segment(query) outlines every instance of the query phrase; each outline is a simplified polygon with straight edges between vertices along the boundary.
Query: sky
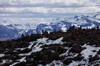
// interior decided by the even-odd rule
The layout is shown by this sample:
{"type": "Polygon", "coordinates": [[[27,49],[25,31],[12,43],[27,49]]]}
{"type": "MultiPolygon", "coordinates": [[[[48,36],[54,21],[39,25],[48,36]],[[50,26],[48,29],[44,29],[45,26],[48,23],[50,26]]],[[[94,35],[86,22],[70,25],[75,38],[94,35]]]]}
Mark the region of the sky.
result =
{"type": "Polygon", "coordinates": [[[67,18],[75,15],[84,14],[92,14],[98,12],[100,12],[100,0],[0,0],[0,22],[7,21],[9,21],[10,19],[10,21],[23,23],[24,22],[31,22],[35,24],[38,24],[42,22],[43,23],[44,21],[44,23],[46,22],[47,23],[51,21],[52,19],[59,18],[67,18]]]}

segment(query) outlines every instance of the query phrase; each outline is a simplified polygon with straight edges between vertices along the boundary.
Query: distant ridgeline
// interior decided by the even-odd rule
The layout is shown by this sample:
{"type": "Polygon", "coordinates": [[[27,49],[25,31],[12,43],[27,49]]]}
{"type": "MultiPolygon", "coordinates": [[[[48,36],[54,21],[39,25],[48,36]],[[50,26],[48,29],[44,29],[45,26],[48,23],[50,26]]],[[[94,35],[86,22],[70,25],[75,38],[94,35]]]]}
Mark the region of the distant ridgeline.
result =
{"type": "Polygon", "coordinates": [[[42,31],[42,34],[36,34],[26,35],[26,36],[22,34],[21,38],[15,39],[17,40],[13,39],[10,41],[0,41],[0,66],[82,66],[80,65],[87,66],[99,66],[100,64],[100,30],[98,25],[96,30],[95,28],[89,29],[90,28],[82,29],[81,25],[80,27],[76,29],[75,26],[71,26],[66,32],[62,32],[61,30],[56,32],[56,30],[52,31],[54,32],[49,33],[46,31],[42,31]]]}
{"type": "Polygon", "coordinates": [[[22,33],[25,35],[23,36],[27,35],[31,35],[31,33],[35,34],[37,33],[42,34],[42,29],[45,33],[45,31],[49,32],[49,33],[54,31],[54,29],[58,32],[60,30],[64,32],[66,32],[69,28],[71,26],[75,25],[75,28],[79,29],[77,28],[80,26],[82,26],[82,29],[87,27],[90,28],[95,28],[96,30],[97,26],[100,26],[100,13],[96,13],[90,16],[91,15],[76,15],[72,17],[66,18],[61,18],[53,19],[52,21],[52,19],[47,22],[49,23],[42,23],[42,22],[36,25],[32,22],[28,23],[24,22],[23,23],[17,22],[16,23],[11,20],[1,21],[0,24],[0,29],[1,27],[0,32],[0,39],[1,41],[6,40],[11,40],[13,37],[13,39],[17,39],[17,38],[21,37],[22,33]]]}
{"type": "Polygon", "coordinates": [[[26,36],[23,33],[20,38],[18,38],[17,40],[14,39],[12,39],[12,41],[34,41],[37,40],[38,38],[42,38],[45,37],[45,38],[48,38],[54,40],[61,37],[64,37],[64,39],[66,39],[67,42],[68,40],[76,40],[82,38],[85,39],[87,37],[89,38],[90,36],[92,36],[91,38],[93,38],[93,37],[99,37],[99,36],[95,36],[95,35],[99,35],[100,32],[99,26],[97,26],[97,29],[96,28],[93,28],[91,29],[87,27],[87,28],[84,28],[82,29],[82,27],[81,26],[77,28],[74,25],[70,27],[69,28],[66,32],[64,32],[62,30],[57,31],[54,29],[54,31],[49,33],[47,31],[44,31],[42,30],[42,34],[37,33],[37,34],[33,34],[31,33],[31,35],[26,35],[26,36]],[[79,36],[82,36],[82,37],[79,36]],[[89,36],[89,37],[88,36],[89,36]]]}

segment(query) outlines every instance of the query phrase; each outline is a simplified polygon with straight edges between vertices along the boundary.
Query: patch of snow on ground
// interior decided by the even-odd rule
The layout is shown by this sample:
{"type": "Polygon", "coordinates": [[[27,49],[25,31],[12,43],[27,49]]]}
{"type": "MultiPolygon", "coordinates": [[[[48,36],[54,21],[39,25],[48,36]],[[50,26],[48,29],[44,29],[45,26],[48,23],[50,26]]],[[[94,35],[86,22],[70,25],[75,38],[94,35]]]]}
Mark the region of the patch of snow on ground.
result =
{"type": "Polygon", "coordinates": [[[91,55],[92,55],[93,58],[97,53],[98,50],[99,52],[100,48],[100,47],[95,47],[88,45],[85,44],[81,47],[86,47],[86,49],[84,49],[81,53],[83,57],[84,55],[84,59],[88,59],[90,54],[91,55]],[[92,51],[95,50],[97,52],[94,52],[92,51]]]}
{"type": "Polygon", "coordinates": [[[61,40],[64,38],[62,37],[58,39],[54,41],[53,40],[53,44],[60,44],[58,43],[63,44],[63,42],[61,40]]]}
{"type": "MultiPolygon", "coordinates": [[[[25,50],[27,48],[16,48],[16,50],[25,50]]],[[[15,52],[15,51],[14,50],[14,52],[15,52]]]]}
{"type": "Polygon", "coordinates": [[[0,65],[6,63],[6,60],[3,60],[1,64],[0,62],[0,65]]]}
{"type": "Polygon", "coordinates": [[[37,42],[40,43],[41,42],[42,43],[46,43],[46,42],[48,38],[40,38],[42,39],[37,39],[37,42]]]}
{"type": "Polygon", "coordinates": [[[0,57],[3,57],[4,55],[5,54],[0,54],[0,57]]]}
{"type": "Polygon", "coordinates": [[[67,47],[64,48],[68,50],[64,53],[60,55],[60,57],[63,56],[67,56],[69,51],[71,48],[67,47]]]}
{"type": "Polygon", "coordinates": [[[62,42],[63,37],[60,38],[56,40],[48,40],[48,38],[43,38],[37,39],[37,41],[32,42],[34,41],[30,42],[32,44],[27,48],[31,48],[32,47],[32,51],[28,53],[23,53],[18,55],[20,56],[29,55],[34,52],[41,51],[43,49],[40,47],[46,44],[48,45],[53,44],[63,44],[65,42],[62,42]],[[33,47],[32,46],[34,43],[34,42],[38,43],[33,47]],[[43,43],[44,44],[39,44],[39,43],[43,43]]]}
{"type": "Polygon", "coordinates": [[[16,62],[12,64],[9,66],[13,66],[19,63],[20,62],[16,62]]]}
{"type": "Polygon", "coordinates": [[[84,61],[82,60],[80,61],[71,61],[73,62],[68,65],[69,66],[78,66],[80,64],[85,64],[80,66],[88,66],[88,60],[84,61]]]}
{"type": "Polygon", "coordinates": [[[44,66],[62,66],[63,64],[60,60],[56,61],[55,60],[50,63],[44,66]]]}
{"type": "Polygon", "coordinates": [[[26,62],[25,58],[27,57],[24,57],[19,60],[21,62],[26,62]]]}
{"type": "Polygon", "coordinates": [[[20,62],[16,62],[12,64],[9,66],[13,66],[19,63],[20,62]]]}
{"type": "Polygon", "coordinates": [[[31,45],[28,46],[29,49],[31,49],[33,44],[34,44],[34,42],[30,42],[31,45]]]}
{"type": "Polygon", "coordinates": [[[26,62],[25,58],[27,57],[22,57],[24,58],[19,59],[19,62],[16,62],[10,65],[11,66],[13,66],[21,62],[26,62]]]}
{"type": "MultiPolygon", "coordinates": [[[[31,44],[27,47],[30,49],[32,48],[32,51],[28,53],[24,53],[18,55],[20,56],[22,56],[26,55],[27,56],[34,52],[41,51],[43,49],[40,47],[46,44],[48,45],[53,44],[63,44],[62,39],[64,38],[62,37],[56,40],[48,40],[48,38],[43,38],[37,39],[37,41],[33,41],[29,43],[31,44]],[[38,43],[33,47],[31,46],[33,46],[35,42],[38,43]],[[39,43],[43,43],[44,44],[39,44],[39,43]]],[[[13,66],[19,63],[24,61],[25,62],[26,62],[25,58],[27,57],[24,57],[18,60],[20,62],[16,62],[9,66],[13,66]]],[[[57,66],[61,66],[62,62],[58,61],[53,61],[52,63],[56,64],[54,65],[57,66]],[[58,62],[59,64],[60,65],[57,64],[58,62]]],[[[19,48],[22,49],[26,49],[24,48],[19,48]]],[[[39,65],[37,66],[41,66],[43,65],[39,65]]],[[[46,66],[48,66],[47,64],[46,66]]],[[[50,64],[49,63],[49,65],[50,65],[50,64]]]]}

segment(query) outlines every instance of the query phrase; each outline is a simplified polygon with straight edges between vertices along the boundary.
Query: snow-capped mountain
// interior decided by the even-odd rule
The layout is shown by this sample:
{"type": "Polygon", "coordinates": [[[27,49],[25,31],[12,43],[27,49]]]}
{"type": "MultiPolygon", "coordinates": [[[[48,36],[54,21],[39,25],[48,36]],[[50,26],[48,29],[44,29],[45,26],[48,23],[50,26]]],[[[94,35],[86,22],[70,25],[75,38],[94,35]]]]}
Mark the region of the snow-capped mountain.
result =
{"type": "Polygon", "coordinates": [[[35,33],[36,33],[35,29],[36,27],[37,26],[31,23],[21,23],[17,22],[19,23],[14,23],[13,21],[9,20],[7,21],[1,22],[0,24],[6,27],[8,28],[6,29],[16,30],[17,30],[17,31],[13,37],[16,38],[20,37],[22,34],[22,33],[26,35],[28,34],[35,33]]]}
{"type": "Polygon", "coordinates": [[[11,39],[15,36],[14,35],[18,33],[18,30],[14,29],[15,30],[11,29],[10,29],[2,25],[0,25],[0,40],[4,40],[11,39]]]}
{"type": "Polygon", "coordinates": [[[75,16],[67,19],[67,18],[56,19],[52,21],[49,25],[45,24],[39,24],[36,29],[37,32],[41,33],[41,29],[42,30],[50,32],[52,32],[55,28],[57,31],[61,29],[63,31],[67,31],[67,30],[70,26],[75,25],[76,27],[76,28],[80,26],[82,26],[84,28],[88,27],[89,28],[94,28],[92,27],[96,28],[96,26],[100,26],[100,14],[95,14],[97,15],[89,16],[85,15],[75,16]]]}
{"type": "Polygon", "coordinates": [[[34,24],[25,22],[26,23],[14,22],[10,20],[5,21],[0,23],[8,28],[12,29],[16,28],[17,29],[33,29],[37,26],[35,25],[34,24]]]}
{"type": "Polygon", "coordinates": [[[100,13],[98,13],[96,14],[91,16],[87,15],[78,15],[80,16],[75,15],[74,17],[68,18],[61,18],[53,19],[51,23],[47,24],[46,23],[44,24],[40,23],[42,24],[37,25],[37,26],[32,23],[24,23],[16,22],[16,23],[10,20],[2,22],[0,24],[7,27],[8,28],[13,30],[17,30],[18,32],[17,31],[14,37],[15,38],[16,38],[20,37],[22,33],[26,35],[29,34],[30,35],[32,33],[38,33],[42,34],[42,30],[50,32],[52,32],[55,28],[57,32],[58,31],[61,30],[65,32],[66,31],[67,31],[70,26],[75,25],[76,27],[76,28],[80,26],[82,26],[82,28],[86,28],[86,27],[90,28],[94,28],[92,27],[96,28],[96,26],[100,26],[100,13]]]}

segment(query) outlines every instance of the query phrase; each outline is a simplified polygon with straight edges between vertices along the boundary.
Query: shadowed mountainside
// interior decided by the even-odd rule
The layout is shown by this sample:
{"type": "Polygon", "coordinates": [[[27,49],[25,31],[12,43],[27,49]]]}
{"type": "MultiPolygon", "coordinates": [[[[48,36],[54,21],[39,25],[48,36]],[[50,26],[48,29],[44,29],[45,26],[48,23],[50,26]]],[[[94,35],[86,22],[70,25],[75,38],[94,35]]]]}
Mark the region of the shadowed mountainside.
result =
{"type": "Polygon", "coordinates": [[[10,29],[2,25],[0,25],[0,41],[11,39],[14,37],[17,32],[17,30],[10,29]]]}

